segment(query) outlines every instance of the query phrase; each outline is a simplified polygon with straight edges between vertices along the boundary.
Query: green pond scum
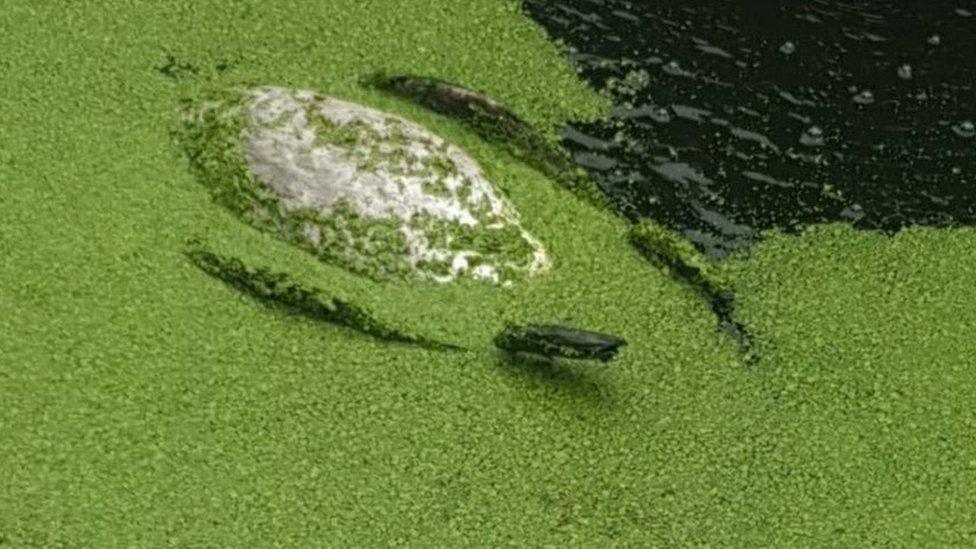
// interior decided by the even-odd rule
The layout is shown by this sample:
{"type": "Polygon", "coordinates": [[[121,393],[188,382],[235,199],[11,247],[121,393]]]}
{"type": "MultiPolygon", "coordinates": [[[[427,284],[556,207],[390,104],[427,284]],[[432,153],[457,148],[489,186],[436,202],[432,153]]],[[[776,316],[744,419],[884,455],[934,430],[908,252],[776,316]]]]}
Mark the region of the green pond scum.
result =
{"type": "Polygon", "coordinates": [[[483,92],[543,134],[571,119],[592,119],[608,112],[609,100],[581,83],[561,51],[514,1],[181,2],[128,0],[94,3],[10,0],[0,12],[0,256],[0,539],[3,547],[479,546],[568,547],[969,547],[976,544],[976,291],[976,230],[911,228],[891,236],[828,223],[794,234],[766,231],[757,245],[699,273],[735,293],[735,319],[748,329],[759,362],[748,367],[736,343],[716,329],[714,313],[698,288],[648,260],[631,242],[631,223],[580,199],[541,169],[451,118],[361,83],[374,73],[424,75],[483,92]],[[506,289],[468,280],[440,285],[361,277],[243,222],[231,208],[245,188],[214,198],[169,132],[181,98],[254,84],[314,90],[415,120],[471,154],[517,207],[525,228],[547,245],[552,270],[506,289]],[[629,343],[609,366],[568,360],[550,375],[500,358],[492,340],[508,325],[563,325],[618,337],[629,343]],[[256,303],[254,292],[334,315],[329,322],[256,303]],[[455,351],[392,341],[375,335],[397,333],[463,347],[455,351]],[[204,266],[187,256],[190,237],[206,243],[204,266]]]}

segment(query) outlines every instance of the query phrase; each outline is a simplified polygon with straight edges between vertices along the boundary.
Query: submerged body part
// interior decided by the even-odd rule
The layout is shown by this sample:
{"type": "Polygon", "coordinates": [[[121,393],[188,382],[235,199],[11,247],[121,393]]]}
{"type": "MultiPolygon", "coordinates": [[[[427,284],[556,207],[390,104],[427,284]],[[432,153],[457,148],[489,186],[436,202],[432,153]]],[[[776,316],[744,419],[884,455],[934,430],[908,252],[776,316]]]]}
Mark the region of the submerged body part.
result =
{"type": "Polygon", "coordinates": [[[527,353],[541,356],[550,359],[558,357],[574,359],[596,359],[606,363],[614,358],[620,347],[628,343],[623,339],[612,335],[554,325],[528,325],[526,326],[508,326],[496,336],[494,342],[497,347],[509,353],[527,353]]]}
{"type": "MultiPolygon", "coordinates": [[[[483,94],[460,86],[433,78],[413,76],[388,76],[376,75],[371,80],[372,84],[416,101],[438,112],[458,118],[468,123],[485,139],[506,145],[517,156],[526,160],[546,175],[580,193],[591,202],[620,214],[625,212],[619,207],[609,208],[610,200],[591,179],[586,170],[575,164],[573,157],[561,145],[548,142],[511,111],[483,94]]],[[[699,290],[717,317],[721,329],[732,337],[745,351],[749,362],[755,360],[748,331],[734,316],[734,294],[717,266],[700,252],[690,240],[660,224],[646,219],[637,221],[630,229],[631,242],[648,260],[665,266],[679,278],[699,290]]]]}
{"type": "Polygon", "coordinates": [[[607,208],[611,205],[605,195],[584,169],[576,165],[568,152],[557,143],[538,132],[511,110],[480,92],[469,89],[456,84],[433,78],[409,75],[388,76],[380,74],[370,77],[368,84],[417,102],[436,112],[462,120],[486,140],[504,145],[510,153],[559,183],[580,198],[598,207],[607,208]]]}
{"type": "Polygon", "coordinates": [[[746,327],[735,318],[735,300],[731,285],[720,270],[718,266],[706,257],[689,241],[676,232],[650,220],[644,220],[631,227],[630,234],[631,243],[643,256],[653,263],[666,268],[678,279],[696,288],[717,316],[720,328],[735,340],[746,354],[748,363],[758,359],[753,352],[751,338],[746,327]]]}

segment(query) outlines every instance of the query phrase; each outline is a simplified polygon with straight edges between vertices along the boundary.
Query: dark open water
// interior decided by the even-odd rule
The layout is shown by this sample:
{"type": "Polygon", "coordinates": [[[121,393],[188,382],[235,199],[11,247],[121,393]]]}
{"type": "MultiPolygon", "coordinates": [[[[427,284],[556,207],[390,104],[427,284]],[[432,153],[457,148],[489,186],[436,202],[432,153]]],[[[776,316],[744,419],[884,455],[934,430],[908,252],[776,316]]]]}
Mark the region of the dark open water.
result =
{"type": "Polygon", "coordinates": [[[617,104],[610,119],[568,127],[565,139],[577,162],[590,170],[625,215],[633,219],[648,216],[679,230],[715,258],[753,242],[760,230],[777,227],[789,230],[811,223],[845,219],[858,228],[892,231],[914,224],[944,226],[976,224],[976,2],[969,0],[835,2],[831,1],[525,0],[526,12],[568,46],[572,62],[596,89],[609,88],[617,104]]]}

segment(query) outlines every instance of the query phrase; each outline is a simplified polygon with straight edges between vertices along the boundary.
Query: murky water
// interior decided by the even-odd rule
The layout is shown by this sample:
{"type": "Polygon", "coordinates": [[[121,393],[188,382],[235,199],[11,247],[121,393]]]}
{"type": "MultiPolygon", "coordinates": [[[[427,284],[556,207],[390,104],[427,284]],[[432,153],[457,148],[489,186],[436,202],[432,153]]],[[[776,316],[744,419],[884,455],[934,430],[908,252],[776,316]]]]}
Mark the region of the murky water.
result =
{"type": "Polygon", "coordinates": [[[893,231],[912,224],[944,226],[976,223],[976,4],[973,0],[934,0],[924,3],[877,0],[860,2],[810,1],[789,2],[654,0],[525,0],[525,11],[565,44],[582,76],[598,89],[609,89],[617,104],[608,120],[568,127],[565,138],[578,163],[589,169],[629,218],[648,216],[682,231],[711,256],[720,257],[755,240],[761,230],[776,227],[790,230],[811,223],[845,219],[860,228],[893,231]]]}

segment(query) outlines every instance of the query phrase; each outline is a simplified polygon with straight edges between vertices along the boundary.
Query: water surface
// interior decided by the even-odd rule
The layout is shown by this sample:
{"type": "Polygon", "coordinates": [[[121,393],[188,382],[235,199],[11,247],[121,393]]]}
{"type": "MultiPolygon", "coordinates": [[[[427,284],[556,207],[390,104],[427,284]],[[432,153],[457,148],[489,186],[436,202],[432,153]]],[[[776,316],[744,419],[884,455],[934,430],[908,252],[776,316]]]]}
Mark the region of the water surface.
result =
{"type": "Polygon", "coordinates": [[[564,137],[577,162],[591,172],[629,218],[651,217],[680,230],[710,255],[718,258],[755,240],[761,230],[772,228],[792,230],[810,223],[844,220],[859,228],[892,231],[911,225],[951,226],[976,223],[976,4],[970,0],[937,0],[923,4],[891,1],[851,2],[814,1],[788,2],[653,0],[526,0],[526,12],[566,45],[572,61],[595,88],[609,90],[617,104],[607,120],[569,126],[564,137]]]}

